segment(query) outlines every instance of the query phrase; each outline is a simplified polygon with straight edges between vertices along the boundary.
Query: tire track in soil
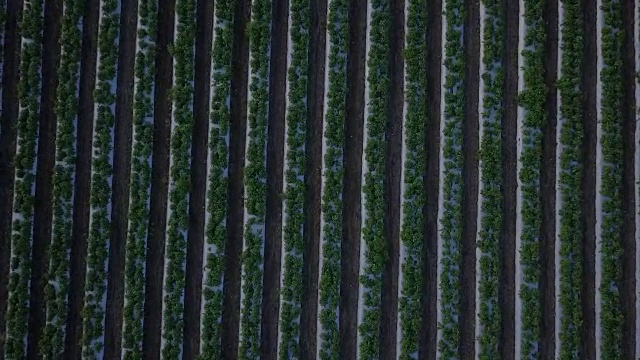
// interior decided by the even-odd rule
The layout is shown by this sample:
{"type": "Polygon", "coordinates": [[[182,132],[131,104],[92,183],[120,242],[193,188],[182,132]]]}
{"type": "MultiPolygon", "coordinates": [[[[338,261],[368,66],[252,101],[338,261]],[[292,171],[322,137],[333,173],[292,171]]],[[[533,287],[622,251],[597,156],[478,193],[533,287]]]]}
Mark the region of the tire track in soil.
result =
{"type": "Polygon", "coordinates": [[[128,225],[131,165],[133,112],[134,73],[137,33],[137,23],[138,1],[129,0],[122,3],[120,19],[120,30],[118,55],[114,134],[113,182],[111,220],[112,225],[109,249],[106,311],[105,316],[105,340],[104,355],[106,359],[121,358],[124,296],[125,260],[126,245],[128,233],[128,225]]]}
{"type": "Polygon", "coordinates": [[[304,176],[305,180],[305,218],[303,226],[303,234],[305,246],[303,257],[303,289],[301,306],[299,347],[301,360],[310,360],[317,358],[319,264],[321,213],[322,159],[323,150],[322,146],[324,110],[327,26],[327,0],[311,1],[310,8],[311,19],[308,69],[307,116],[307,130],[305,148],[307,162],[304,176]]]}
{"type": "Polygon", "coordinates": [[[503,55],[505,72],[505,78],[503,86],[503,93],[505,97],[504,110],[501,125],[502,147],[502,176],[503,190],[502,207],[503,213],[502,228],[500,236],[501,258],[501,267],[499,291],[499,304],[502,314],[499,348],[499,352],[502,359],[507,360],[515,360],[515,300],[516,296],[515,283],[516,242],[517,164],[517,124],[518,110],[517,99],[519,75],[518,70],[519,14],[519,1],[504,0],[506,35],[504,39],[503,55]]]}
{"type": "Polygon", "coordinates": [[[470,359],[475,357],[475,341],[476,275],[476,244],[478,208],[479,142],[479,117],[478,106],[479,102],[480,36],[480,7],[479,0],[465,0],[464,48],[465,56],[465,71],[464,108],[463,143],[462,147],[463,157],[463,198],[462,202],[463,222],[461,251],[460,296],[460,334],[459,353],[461,358],[470,359]]]}
{"type": "Polygon", "coordinates": [[[23,0],[9,2],[7,7],[4,31],[2,85],[2,116],[0,120],[0,251],[0,324],[4,324],[0,328],[0,359],[4,359],[5,352],[4,348],[6,331],[6,314],[8,301],[9,265],[11,254],[11,242],[15,172],[15,164],[17,137],[17,126],[19,110],[18,89],[20,75],[21,31],[19,24],[22,18],[23,0]]]}
{"type": "Polygon", "coordinates": [[[209,0],[200,0],[197,3],[196,22],[195,57],[194,68],[195,72],[193,104],[193,126],[191,148],[191,189],[189,195],[189,225],[187,235],[186,266],[186,274],[184,296],[183,356],[187,359],[197,358],[200,353],[200,340],[203,278],[205,217],[205,200],[208,175],[207,170],[209,119],[211,84],[211,60],[214,14],[214,2],[209,0]]]}
{"type": "Polygon", "coordinates": [[[586,360],[596,360],[596,332],[595,295],[596,291],[595,270],[596,242],[596,169],[597,125],[596,91],[597,83],[597,48],[596,44],[598,29],[596,25],[596,17],[597,9],[596,2],[591,0],[582,0],[583,20],[583,68],[581,83],[581,89],[583,93],[583,129],[584,133],[582,153],[583,162],[582,180],[582,213],[583,239],[582,250],[583,266],[581,293],[590,295],[581,297],[581,307],[583,323],[581,333],[582,358],[586,360]]]}
{"type": "Polygon", "coordinates": [[[275,360],[278,356],[278,326],[280,307],[279,297],[281,284],[283,204],[284,150],[285,135],[286,93],[287,84],[288,20],[289,0],[273,0],[272,5],[272,18],[280,20],[272,22],[271,33],[269,76],[269,96],[266,164],[267,172],[266,187],[267,191],[266,204],[263,283],[260,339],[261,359],[275,360]]]}
{"type": "Polygon", "coordinates": [[[171,122],[172,105],[169,96],[172,85],[173,71],[173,60],[168,47],[173,43],[175,16],[175,0],[159,0],[158,7],[164,9],[158,16],[155,69],[154,118],[151,192],[149,218],[149,230],[147,240],[147,256],[145,268],[146,279],[145,290],[145,302],[143,322],[143,358],[156,359],[160,357],[162,322],[163,288],[165,243],[166,239],[165,233],[167,218],[167,204],[169,177],[169,165],[171,122]]]}
{"type": "Polygon", "coordinates": [[[387,255],[382,276],[381,309],[379,336],[379,354],[381,359],[395,359],[397,355],[398,295],[400,235],[401,188],[402,162],[402,144],[404,96],[404,72],[405,4],[405,0],[390,0],[391,25],[389,35],[389,90],[387,102],[386,147],[383,190],[384,212],[384,236],[387,255]]]}
{"type": "Polygon", "coordinates": [[[437,298],[433,295],[437,293],[437,262],[438,220],[440,156],[441,98],[442,70],[442,17],[442,0],[429,1],[426,30],[427,44],[426,64],[427,70],[427,84],[426,95],[427,101],[426,162],[426,173],[423,179],[426,197],[426,204],[423,211],[426,220],[425,227],[425,235],[422,258],[423,268],[423,278],[421,302],[422,311],[422,319],[419,349],[419,359],[435,360],[437,345],[437,298]]]}
{"type": "Polygon", "coordinates": [[[231,111],[230,128],[229,168],[228,209],[226,222],[228,234],[225,250],[225,263],[223,290],[222,336],[220,341],[223,345],[222,356],[226,359],[233,359],[238,357],[240,305],[241,271],[241,258],[243,245],[244,205],[244,173],[247,121],[247,98],[249,43],[246,31],[251,12],[251,0],[238,0],[235,5],[235,10],[233,28],[232,72],[230,104],[231,111]]]}
{"type": "Polygon", "coordinates": [[[62,0],[47,0],[44,7],[44,21],[42,51],[42,86],[40,102],[39,127],[35,189],[32,254],[31,258],[32,268],[30,284],[27,348],[27,358],[34,359],[40,356],[39,342],[42,336],[46,320],[45,307],[45,287],[47,283],[48,258],[49,248],[51,240],[53,207],[52,195],[53,185],[53,170],[55,163],[55,159],[57,119],[55,112],[55,105],[57,97],[58,77],[57,70],[59,66],[61,48],[60,43],[62,11],[62,0]]]}
{"type": "Polygon", "coordinates": [[[635,16],[637,11],[634,0],[622,0],[622,29],[623,33],[622,54],[622,125],[622,186],[621,191],[623,222],[621,239],[622,243],[622,283],[620,288],[621,308],[624,315],[622,334],[622,355],[628,359],[636,358],[636,330],[635,325],[636,303],[636,251],[635,192],[635,156],[636,106],[635,89],[636,85],[634,37],[635,33],[635,16]]]}
{"type": "Polygon", "coordinates": [[[339,314],[339,330],[341,342],[340,351],[340,358],[345,360],[356,359],[358,330],[357,326],[358,318],[359,266],[362,213],[361,203],[362,195],[362,165],[363,145],[365,72],[367,5],[367,0],[350,0],[348,13],[349,33],[349,43],[347,59],[347,81],[345,139],[343,163],[344,174],[343,191],[344,206],[342,216],[343,238],[341,246],[341,270],[339,314]]]}
{"type": "Polygon", "coordinates": [[[555,341],[555,318],[556,314],[555,303],[555,222],[556,160],[557,96],[556,85],[558,61],[558,0],[545,1],[546,7],[544,11],[546,37],[544,66],[546,91],[545,109],[546,117],[542,131],[542,153],[540,177],[541,218],[540,243],[541,277],[539,281],[541,304],[541,321],[539,339],[539,351],[541,359],[553,359],[555,355],[555,349],[557,345],[555,341]]]}

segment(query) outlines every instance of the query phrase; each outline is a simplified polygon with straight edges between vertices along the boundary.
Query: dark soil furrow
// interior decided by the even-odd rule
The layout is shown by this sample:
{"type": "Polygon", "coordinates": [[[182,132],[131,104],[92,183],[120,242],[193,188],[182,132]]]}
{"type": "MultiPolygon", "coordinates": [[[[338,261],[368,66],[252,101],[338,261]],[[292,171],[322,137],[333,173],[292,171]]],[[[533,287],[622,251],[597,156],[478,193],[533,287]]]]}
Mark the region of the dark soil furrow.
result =
{"type": "Polygon", "coordinates": [[[441,104],[441,67],[443,51],[442,46],[442,0],[429,1],[426,32],[427,40],[426,69],[430,69],[427,73],[427,87],[426,92],[427,104],[426,159],[427,165],[424,177],[424,183],[426,198],[426,205],[423,211],[426,220],[423,253],[423,261],[422,312],[421,341],[419,347],[419,358],[423,360],[435,360],[437,347],[437,301],[436,297],[438,277],[437,278],[438,207],[440,166],[439,162],[440,140],[441,104]]]}
{"type": "Polygon", "coordinates": [[[111,215],[111,233],[109,251],[106,310],[105,317],[105,341],[104,356],[108,359],[121,357],[122,332],[124,297],[125,259],[125,248],[128,232],[128,224],[131,166],[133,110],[134,70],[137,30],[137,22],[138,0],[124,1],[121,8],[116,94],[114,137],[113,174],[112,206],[111,215]]]}
{"type": "Polygon", "coordinates": [[[499,346],[501,358],[505,360],[515,359],[515,263],[517,255],[515,250],[516,230],[517,151],[516,144],[517,122],[518,61],[519,13],[519,3],[515,1],[504,0],[506,35],[503,40],[505,77],[503,92],[505,97],[501,128],[502,140],[502,171],[503,193],[502,207],[503,213],[502,228],[500,244],[502,250],[501,259],[501,268],[499,292],[499,302],[502,314],[500,339],[499,346]]]}
{"type": "Polygon", "coordinates": [[[389,90],[387,104],[386,145],[384,181],[384,233],[386,251],[387,255],[382,276],[381,309],[379,333],[379,354],[381,359],[395,359],[397,350],[398,292],[400,229],[402,153],[402,139],[404,92],[404,66],[405,8],[405,0],[390,0],[391,26],[389,36],[389,90]]]}
{"type": "Polygon", "coordinates": [[[154,120],[151,192],[147,246],[145,300],[143,324],[143,357],[149,359],[158,359],[160,355],[160,344],[161,340],[165,243],[166,239],[167,203],[169,176],[170,137],[171,127],[171,114],[172,108],[169,96],[172,85],[173,69],[173,62],[169,49],[174,37],[175,7],[175,0],[160,0],[158,4],[165,11],[160,11],[158,17],[158,27],[156,47],[156,66],[154,105],[154,120]]]}
{"type": "Polygon", "coordinates": [[[52,198],[57,118],[55,112],[55,104],[57,96],[58,78],[57,70],[60,62],[60,44],[62,9],[62,0],[49,0],[45,2],[42,53],[42,88],[40,104],[39,133],[34,211],[33,241],[31,262],[32,266],[29,302],[29,317],[27,358],[32,359],[38,358],[40,351],[39,344],[42,337],[45,323],[45,287],[47,283],[47,277],[49,246],[51,241],[53,208],[52,198]]]}
{"type": "Polygon", "coordinates": [[[583,127],[584,135],[582,147],[582,217],[583,237],[582,251],[583,265],[581,293],[585,295],[581,297],[582,318],[583,322],[581,332],[581,357],[586,360],[595,360],[596,352],[595,343],[596,333],[595,297],[596,285],[595,281],[596,217],[595,203],[596,195],[596,162],[597,128],[596,92],[597,84],[597,30],[596,25],[597,7],[596,2],[589,0],[582,1],[584,43],[582,61],[582,69],[581,90],[583,94],[583,127]]]}
{"type": "Polygon", "coordinates": [[[305,149],[306,153],[305,184],[305,218],[303,226],[303,232],[305,248],[303,256],[303,289],[301,305],[299,347],[301,360],[308,360],[315,359],[317,352],[317,334],[320,231],[321,209],[322,155],[322,137],[324,110],[326,55],[327,7],[327,0],[311,1],[310,8],[310,36],[308,70],[307,106],[307,128],[305,149]]]}
{"type": "Polygon", "coordinates": [[[541,359],[553,359],[555,355],[555,318],[556,314],[555,303],[555,230],[556,206],[555,202],[556,188],[556,160],[557,94],[556,90],[558,47],[558,0],[546,1],[545,18],[545,28],[546,36],[544,69],[546,90],[545,111],[546,117],[542,131],[542,154],[540,170],[541,223],[540,234],[540,272],[541,321],[539,339],[539,350],[541,359]]]}
{"type": "Polygon", "coordinates": [[[361,232],[362,164],[364,113],[365,65],[366,48],[367,12],[367,2],[363,0],[350,0],[349,5],[348,19],[349,27],[349,42],[347,59],[347,85],[344,152],[343,165],[344,172],[343,193],[344,207],[342,217],[343,238],[341,246],[341,266],[339,328],[341,342],[340,351],[340,358],[348,360],[356,358],[357,350],[357,338],[359,275],[359,267],[361,232]]]}
{"type": "Polygon", "coordinates": [[[203,261],[203,254],[205,223],[205,202],[207,175],[207,163],[211,74],[211,56],[213,29],[213,15],[214,5],[212,1],[200,0],[197,4],[197,17],[195,47],[195,60],[194,67],[196,76],[194,82],[193,117],[194,122],[191,147],[191,190],[189,196],[189,225],[187,237],[186,272],[184,300],[183,356],[188,359],[195,358],[200,354],[200,326],[202,295],[203,261]]]}
{"type": "Polygon", "coordinates": [[[268,131],[266,162],[267,168],[266,186],[267,190],[265,224],[264,272],[262,294],[261,329],[260,351],[262,359],[276,360],[278,347],[278,324],[280,308],[280,286],[282,242],[283,176],[284,155],[286,94],[288,17],[289,0],[273,0],[271,9],[273,21],[271,31],[269,90],[268,131]]]}
{"type": "MultiPolygon", "coordinates": [[[[9,1],[5,15],[4,32],[2,80],[2,116],[0,120],[0,324],[6,324],[6,314],[8,302],[9,265],[11,252],[11,242],[13,207],[15,162],[17,138],[17,126],[19,110],[18,95],[18,88],[20,73],[21,34],[19,24],[22,16],[23,0],[9,1]]],[[[4,359],[4,350],[6,326],[0,326],[0,359],[4,359]]]]}
{"type": "Polygon", "coordinates": [[[222,321],[223,325],[221,341],[223,347],[221,356],[226,359],[238,358],[240,306],[241,270],[241,258],[243,245],[244,200],[244,172],[247,118],[247,94],[249,43],[246,31],[251,12],[251,0],[237,0],[235,10],[233,30],[232,71],[230,105],[231,111],[230,128],[228,210],[226,223],[228,235],[225,247],[225,258],[223,306],[222,321]]]}

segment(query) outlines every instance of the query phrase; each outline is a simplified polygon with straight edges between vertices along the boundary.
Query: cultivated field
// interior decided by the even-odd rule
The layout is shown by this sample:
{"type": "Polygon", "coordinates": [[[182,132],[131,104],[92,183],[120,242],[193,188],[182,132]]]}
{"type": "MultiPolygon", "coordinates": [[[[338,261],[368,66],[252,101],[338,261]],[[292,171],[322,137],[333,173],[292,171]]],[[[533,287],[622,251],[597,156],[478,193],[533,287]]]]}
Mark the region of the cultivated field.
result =
{"type": "Polygon", "coordinates": [[[0,0],[0,360],[37,359],[480,359],[607,360],[640,358],[640,0],[0,0]]]}

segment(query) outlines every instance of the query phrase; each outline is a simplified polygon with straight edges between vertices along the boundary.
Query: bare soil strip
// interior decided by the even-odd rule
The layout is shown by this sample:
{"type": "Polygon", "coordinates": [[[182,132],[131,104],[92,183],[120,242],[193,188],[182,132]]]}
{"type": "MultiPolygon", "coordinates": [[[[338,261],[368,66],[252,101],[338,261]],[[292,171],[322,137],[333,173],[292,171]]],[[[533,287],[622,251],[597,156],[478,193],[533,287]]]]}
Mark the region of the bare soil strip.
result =
{"type": "Polygon", "coordinates": [[[195,45],[193,116],[194,125],[192,133],[191,154],[191,190],[189,196],[189,225],[187,234],[186,273],[184,297],[183,357],[187,359],[197,358],[200,352],[200,321],[201,317],[204,239],[205,225],[205,203],[207,179],[207,169],[211,75],[211,55],[213,31],[214,11],[213,1],[207,0],[199,0],[197,4],[197,17],[195,45]]]}
{"type": "Polygon", "coordinates": [[[421,302],[423,311],[419,350],[419,359],[435,360],[437,345],[437,313],[436,309],[437,299],[435,295],[437,291],[437,262],[439,178],[440,166],[439,162],[440,142],[442,65],[442,0],[429,1],[426,31],[427,41],[426,57],[427,77],[427,87],[426,91],[427,105],[426,158],[427,163],[424,183],[426,198],[426,205],[423,211],[426,220],[423,253],[423,281],[421,302]]]}
{"type": "Polygon", "coordinates": [[[57,121],[55,110],[58,82],[58,69],[60,61],[60,44],[62,9],[62,0],[45,1],[42,53],[42,89],[40,102],[39,133],[34,211],[32,257],[32,270],[30,283],[27,358],[34,359],[39,357],[39,345],[43,332],[46,319],[45,308],[45,287],[47,283],[48,251],[51,240],[52,226],[52,207],[53,171],[55,163],[55,149],[57,121]]]}
{"type": "Polygon", "coordinates": [[[380,346],[379,354],[381,359],[396,359],[397,355],[398,290],[400,238],[401,187],[402,159],[402,134],[404,98],[404,61],[403,57],[405,32],[405,0],[391,0],[390,4],[391,20],[389,58],[389,88],[387,104],[386,146],[384,184],[384,235],[387,256],[382,276],[381,310],[379,334],[380,346]]]}
{"type": "Polygon", "coordinates": [[[541,359],[553,359],[555,355],[555,317],[556,313],[555,304],[555,223],[556,145],[557,109],[556,81],[557,76],[558,40],[558,0],[546,1],[545,18],[545,29],[547,37],[545,48],[546,57],[544,62],[546,91],[545,111],[546,115],[545,124],[543,128],[541,174],[540,182],[541,210],[542,214],[540,234],[541,250],[540,256],[542,269],[540,281],[542,320],[539,337],[539,349],[541,359]]]}
{"type": "Polygon", "coordinates": [[[114,163],[111,221],[112,225],[109,250],[107,296],[105,322],[105,343],[104,354],[105,358],[120,358],[121,354],[124,295],[125,247],[128,234],[128,224],[131,166],[133,110],[134,73],[137,33],[137,19],[138,1],[124,1],[121,10],[118,61],[118,65],[114,135],[114,163]]]}
{"type": "Polygon", "coordinates": [[[340,358],[345,360],[356,359],[357,351],[357,332],[360,249],[362,213],[361,205],[362,193],[362,166],[363,144],[365,69],[367,0],[351,0],[349,4],[349,42],[347,66],[347,80],[345,140],[343,164],[344,172],[343,195],[344,202],[343,217],[343,240],[341,246],[341,271],[339,317],[339,330],[341,342],[340,351],[340,358]]]}
{"type": "Polygon", "coordinates": [[[172,105],[169,96],[172,85],[173,71],[173,60],[169,50],[169,45],[173,43],[174,33],[175,11],[175,0],[159,0],[158,7],[165,10],[159,12],[157,29],[155,90],[154,99],[154,118],[151,190],[149,220],[149,230],[147,240],[147,246],[145,300],[143,323],[143,358],[156,359],[160,357],[162,320],[164,262],[165,244],[166,238],[165,233],[167,218],[167,202],[169,178],[169,165],[171,122],[172,105]]]}
{"type": "Polygon", "coordinates": [[[479,0],[465,0],[464,48],[465,56],[465,105],[465,111],[463,131],[463,197],[462,204],[463,218],[460,283],[460,334],[459,353],[461,358],[470,359],[475,357],[475,343],[476,275],[476,240],[478,221],[478,191],[479,159],[478,155],[479,147],[479,118],[478,107],[479,101],[480,35],[480,5],[479,0]]]}
{"type": "Polygon", "coordinates": [[[596,44],[598,30],[596,24],[596,17],[597,9],[595,1],[583,0],[583,16],[584,47],[581,86],[583,97],[583,125],[584,133],[582,155],[583,160],[582,185],[582,210],[583,242],[582,247],[583,267],[581,293],[585,295],[581,299],[582,318],[581,343],[582,350],[581,357],[586,360],[596,360],[596,346],[595,333],[596,329],[595,300],[596,284],[595,280],[596,218],[596,161],[597,127],[596,92],[597,82],[597,49],[596,44]]]}
{"type": "Polygon", "coordinates": [[[17,125],[19,109],[18,96],[18,91],[21,44],[21,37],[19,23],[22,17],[23,0],[9,2],[6,10],[4,42],[4,53],[2,77],[2,116],[0,120],[0,264],[0,324],[4,324],[0,328],[0,359],[4,359],[4,350],[6,327],[6,315],[8,300],[9,266],[11,251],[11,242],[13,207],[15,162],[17,138],[17,125]]]}
{"type": "Polygon", "coordinates": [[[240,306],[241,270],[241,258],[243,243],[244,205],[244,173],[247,121],[247,92],[249,44],[246,29],[250,18],[251,8],[251,0],[241,0],[236,2],[233,28],[234,32],[231,71],[232,71],[230,105],[231,111],[230,131],[228,209],[226,222],[228,235],[225,247],[225,254],[226,262],[224,271],[222,324],[223,324],[221,343],[223,344],[222,355],[224,359],[235,359],[238,355],[240,306]]]}
{"type": "Polygon", "coordinates": [[[499,291],[499,304],[502,314],[499,350],[502,360],[515,360],[515,299],[516,295],[515,284],[516,239],[517,165],[517,104],[518,82],[518,49],[519,27],[519,1],[504,1],[505,7],[505,21],[506,32],[503,55],[505,72],[504,91],[504,110],[501,127],[502,141],[502,166],[503,198],[502,202],[503,218],[500,245],[502,250],[501,259],[501,269],[499,291]]]}
{"type": "Polygon", "coordinates": [[[320,245],[322,162],[322,144],[324,111],[327,23],[327,0],[311,1],[310,10],[311,20],[310,37],[307,103],[308,105],[307,129],[305,149],[307,162],[305,172],[305,218],[303,229],[305,248],[303,256],[303,290],[301,307],[299,348],[301,360],[308,360],[315,359],[317,354],[319,257],[320,245]]]}
{"type": "Polygon", "coordinates": [[[636,106],[635,89],[636,85],[634,37],[635,31],[635,13],[636,9],[634,0],[622,0],[622,22],[623,34],[622,63],[622,115],[623,119],[622,130],[623,153],[622,158],[623,165],[621,191],[623,220],[622,237],[622,282],[620,290],[622,312],[624,316],[622,345],[624,358],[635,358],[636,338],[635,318],[636,308],[636,252],[635,193],[635,146],[636,114],[637,110],[636,106]]]}
{"type": "Polygon", "coordinates": [[[277,360],[278,340],[278,325],[280,305],[279,297],[281,284],[282,240],[283,186],[284,147],[285,137],[286,92],[288,37],[288,20],[289,0],[273,0],[272,5],[272,19],[279,19],[273,22],[271,31],[269,91],[268,131],[266,163],[267,167],[267,195],[266,202],[264,264],[261,323],[261,353],[262,359],[277,360]]]}

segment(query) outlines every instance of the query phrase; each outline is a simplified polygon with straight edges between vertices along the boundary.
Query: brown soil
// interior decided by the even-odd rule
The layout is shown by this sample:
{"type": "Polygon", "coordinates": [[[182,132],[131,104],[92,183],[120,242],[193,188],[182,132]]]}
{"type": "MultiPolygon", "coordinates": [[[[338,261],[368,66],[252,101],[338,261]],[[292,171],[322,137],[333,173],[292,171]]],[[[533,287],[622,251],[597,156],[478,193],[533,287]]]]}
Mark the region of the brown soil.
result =
{"type": "Polygon", "coordinates": [[[76,158],[76,171],[74,191],[72,240],[70,254],[70,278],[65,344],[65,359],[80,359],[82,348],[82,312],[84,300],[86,265],[87,243],[89,228],[90,198],[90,190],[92,155],[92,139],[94,115],[94,93],[96,78],[97,41],[99,9],[99,0],[88,0],[83,19],[83,33],[81,55],[79,90],[79,103],[77,127],[76,158]]]}
{"type": "Polygon", "coordinates": [[[584,48],[581,87],[583,95],[583,121],[584,133],[582,153],[583,162],[582,185],[582,212],[583,242],[582,247],[583,267],[581,291],[581,305],[583,322],[581,340],[581,358],[588,360],[595,360],[595,293],[596,289],[595,278],[595,258],[596,238],[595,234],[596,222],[595,202],[596,196],[596,174],[597,114],[596,103],[597,59],[596,43],[597,39],[596,16],[596,2],[585,0],[583,4],[584,21],[583,25],[584,37],[584,48]]]}
{"type": "MultiPolygon", "coordinates": [[[[19,21],[22,15],[23,0],[9,2],[5,15],[4,52],[2,79],[2,97],[3,111],[0,120],[0,249],[0,324],[6,324],[6,315],[8,299],[9,266],[11,250],[12,214],[14,187],[14,180],[17,133],[16,129],[19,109],[18,100],[18,90],[21,42],[20,36],[19,21]]],[[[0,359],[4,359],[4,349],[6,326],[0,326],[0,359]]]]}
{"type": "Polygon", "coordinates": [[[386,144],[384,188],[384,234],[388,256],[382,276],[381,311],[379,334],[380,340],[380,359],[395,359],[396,355],[398,304],[399,246],[400,232],[401,186],[402,158],[402,131],[404,96],[404,59],[403,59],[405,28],[404,9],[405,5],[404,0],[394,0],[390,2],[391,19],[389,59],[389,71],[390,77],[387,107],[386,144]]]}
{"type": "Polygon", "coordinates": [[[271,37],[271,50],[269,82],[269,99],[267,153],[266,157],[267,173],[266,185],[267,187],[265,227],[264,271],[262,293],[261,330],[261,341],[260,345],[261,359],[278,359],[278,327],[280,304],[280,287],[282,240],[282,219],[283,179],[285,128],[287,57],[288,16],[289,6],[289,0],[273,0],[272,5],[272,18],[277,20],[272,22],[271,37]]]}
{"type": "Polygon", "coordinates": [[[556,155],[557,99],[556,85],[558,50],[558,15],[557,0],[546,1],[545,18],[547,40],[545,46],[545,59],[544,63],[545,81],[547,91],[545,105],[546,121],[543,128],[540,189],[542,218],[541,219],[540,237],[541,247],[540,260],[541,273],[540,284],[542,313],[541,318],[539,341],[540,359],[550,359],[555,358],[555,318],[556,314],[555,303],[555,233],[556,155]]]}
{"type": "Polygon", "coordinates": [[[345,142],[343,164],[344,172],[343,195],[344,206],[343,213],[343,238],[341,246],[341,272],[339,310],[340,359],[356,359],[357,349],[357,324],[359,281],[359,269],[361,222],[361,200],[364,111],[365,66],[367,21],[366,16],[367,4],[366,0],[355,0],[349,2],[348,18],[349,26],[349,40],[347,67],[347,86],[346,105],[345,142]]]}
{"type": "Polygon", "coordinates": [[[197,16],[195,47],[195,59],[194,68],[195,72],[193,108],[194,124],[192,135],[191,156],[191,190],[189,198],[189,225],[187,238],[186,271],[184,298],[183,355],[185,359],[196,359],[200,352],[200,332],[203,268],[203,261],[205,222],[205,202],[207,178],[207,166],[208,148],[211,65],[211,51],[212,45],[214,5],[212,1],[205,1],[199,0],[197,6],[197,16]]]}
{"type": "Polygon", "coordinates": [[[174,36],[175,8],[175,0],[159,0],[158,7],[165,10],[159,13],[157,28],[155,76],[153,148],[150,205],[147,245],[145,300],[143,324],[143,357],[147,359],[158,359],[160,355],[162,317],[164,264],[167,212],[167,199],[169,172],[170,138],[171,122],[171,102],[169,98],[169,93],[172,86],[173,68],[173,61],[168,47],[173,41],[174,36]]]}
{"type": "Polygon", "coordinates": [[[222,359],[234,359],[238,357],[241,274],[241,259],[243,239],[244,205],[244,172],[247,116],[247,94],[249,43],[246,32],[246,28],[250,18],[251,8],[251,0],[236,1],[233,30],[232,71],[230,105],[231,118],[230,126],[228,210],[226,219],[228,236],[225,248],[225,261],[222,324],[222,359]]]}
{"type": "Polygon", "coordinates": [[[112,224],[109,251],[107,294],[105,321],[105,342],[104,355],[106,359],[121,359],[121,352],[124,298],[125,258],[128,227],[130,185],[132,140],[134,69],[137,33],[137,21],[138,1],[125,1],[121,7],[116,97],[114,137],[114,164],[111,220],[112,224]]]}
{"type": "Polygon", "coordinates": [[[32,255],[31,259],[32,269],[30,287],[27,358],[34,359],[39,357],[39,344],[42,337],[46,319],[45,310],[46,306],[45,289],[48,279],[49,247],[51,241],[53,206],[52,196],[53,184],[53,174],[55,159],[57,118],[55,114],[55,107],[57,95],[58,77],[57,71],[60,61],[60,44],[62,9],[62,0],[45,1],[44,16],[42,66],[42,88],[40,105],[39,130],[34,216],[32,255]]]}
{"type": "Polygon", "coordinates": [[[310,8],[311,19],[309,59],[308,108],[307,129],[305,149],[307,161],[305,172],[305,218],[303,228],[305,247],[303,257],[303,288],[300,323],[300,359],[305,360],[316,359],[317,348],[318,287],[321,205],[323,113],[325,90],[327,6],[327,0],[311,1],[310,8]]]}
{"type": "Polygon", "coordinates": [[[516,144],[517,128],[518,58],[519,18],[519,2],[506,0],[502,3],[505,9],[505,24],[506,30],[505,43],[503,43],[505,76],[503,92],[504,96],[504,111],[501,125],[502,141],[502,170],[503,198],[502,202],[503,218],[500,245],[502,250],[499,295],[499,303],[502,313],[499,351],[502,359],[511,360],[515,359],[515,268],[516,250],[515,252],[516,230],[517,148],[516,144]]]}
{"type": "Polygon", "coordinates": [[[429,1],[426,33],[427,39],[426,60],[427,74],[427,104],[426,159],[426,173],[424,177],[424,188],[426,196],[426,205],[423,210],[426,219],[423,252],[423,281],[421,302],[422,308],[422,321],[419,349],[419,358],[423,360],[435,360],[437,345],[436,309],[437,275],[438,204],[439,184],[440,122],[441,93],[442,29],[442,0],[429,1]]]}
{"type": "Polygon", "coordinates": [[[634,38],[635,12],[634,0],[622,0],[622,24],[624,37],[622,50],[622,85],[623,89],[622,100],[622,114],[623,118],[622,133],[623,150],[622,159],[623,163],[621,191],[623,220],[622,237],[622,283],[620,288],[621,308],[624,318],[623,325],[622,354],[626,359],[636,358],[635,350],[636,334],[635,322],[636,306],[636,260],[635,185],[635,153],[636,109],[635,88],[636,84],[634,38]]]}
{"type": "Polygon", "coordinates": [[[479,114],[478,110],[479,96],[480,32],[479,0],[466,0],[465,4],[466,14],[464,35],[465,67],[465,113],[463,131],[463,199],[462,204],[463,222],[461,252],[460,295],[460,333],[459,354],[462,359],[470,359],[475,357],[476,274],[476,244],[477,232],[479,164],[478,154],[479,146],[479,114]]]}

